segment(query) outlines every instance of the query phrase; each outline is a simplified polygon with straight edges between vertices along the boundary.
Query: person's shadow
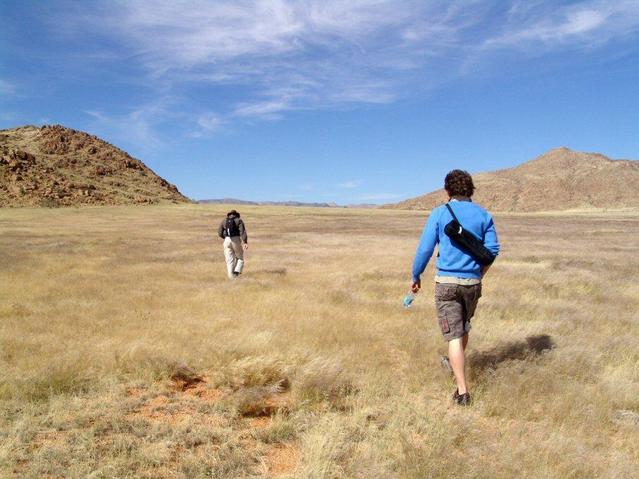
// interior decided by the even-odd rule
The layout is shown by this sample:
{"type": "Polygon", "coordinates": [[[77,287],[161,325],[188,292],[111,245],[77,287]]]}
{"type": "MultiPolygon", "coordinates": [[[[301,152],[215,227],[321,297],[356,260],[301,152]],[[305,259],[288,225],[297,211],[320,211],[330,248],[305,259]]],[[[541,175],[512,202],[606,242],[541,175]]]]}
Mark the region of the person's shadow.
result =
{"type": "Polygon", "coordinates": [[[265,269],[260,269],[252,271],[251,270],[251,274],[254,276],[286,276],[287,274],[287,269],[285,268],[275,268],[267,269],[269,268],[265,269]]]}
{"type": "Polygon", "coordinates": [[[552,350],[556,345],[550,336],[544,334],[540,335],[526,337],[524,341],[513,341],[501,344],[490,350],[484,351],[474,352],[468,355],[467,363],[475,378],[490,374],[495,370],[500,363],[511,360],[529,360],[542,355],[544,352],[552,350]]]}

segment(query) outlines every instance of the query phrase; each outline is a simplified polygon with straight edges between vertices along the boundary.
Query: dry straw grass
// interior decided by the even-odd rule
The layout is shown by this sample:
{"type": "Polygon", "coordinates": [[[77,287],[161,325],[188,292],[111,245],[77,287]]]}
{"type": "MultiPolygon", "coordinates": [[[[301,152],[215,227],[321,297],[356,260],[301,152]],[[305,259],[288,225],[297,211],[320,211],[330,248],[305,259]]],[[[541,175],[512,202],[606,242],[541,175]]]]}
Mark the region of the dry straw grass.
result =
{"type": "Polygon", "coordinates": [[[639,215],[635,212],[611,214],[497,216],[504,252],[488,276],[471,337],[469,363],[474,406],[461,410],[448,402],[454,386],[437,361],[445,346],[435,324],[432,295],[427,286],[411,310],[401,309],[401,298],[408,286],[410,262],[425,217],[417,212],[242,207],[251,238],[245,275],[238,281],[228,282],[215,229],[226,207],[193,206],[0,211],[0,477],[211,477],[396,478],[476,477],[637,478],[639,415],[639,215]]]}

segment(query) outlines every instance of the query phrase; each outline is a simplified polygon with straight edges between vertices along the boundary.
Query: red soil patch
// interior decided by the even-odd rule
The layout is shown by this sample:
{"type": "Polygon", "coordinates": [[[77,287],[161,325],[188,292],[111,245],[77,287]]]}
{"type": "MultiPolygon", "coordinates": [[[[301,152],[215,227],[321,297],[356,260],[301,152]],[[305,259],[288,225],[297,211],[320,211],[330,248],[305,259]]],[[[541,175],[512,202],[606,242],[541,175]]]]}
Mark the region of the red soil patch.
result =
{"type": "Polygon", "coordinates": [[[266,416],[257,416],[259,417],[250,418],[248,422],[251,428],[256,429],[263,429],[267,427],[271,424],[272,420],[270,417],[266,416]]]}
{"type": "Polygon", "coordinates": [[[291,402],[291,393],[281,393],[272,396],[267,399],[265,408],[267,412],[267,415],[272,415],[278,412],[286,412],[290,410],[291,402]]]}
{"type": "Polygon", "coordinates": [[[50,430],[52,431],[40,432],[36,433],[29,446],[35,450],[39,449],[43,447],[48,447],[62,449],[66,449],[69,435],[69,431],[50,430]]]}
{"type": "Polygon", "coordinates": [[[173,388],[178,391],[186,391],[195,388],[201,384],[205,382],[201,379],[197,378],[194,380],[190,380],[178,379],[172,378],[174,384],[173,388]]]}
{"type": "MultiPolygon", "coordinates": [[[[218,401],[223,395],[222,391],[207,387],[207,377],[198,377],[196,381],[187,381],[174,378],[170,387],[175,397],[170,393],[160,395],[145,401],[143,405],[128,416],[129,419],[144,418],[164,423],[173,424],[196,417],[211,425],[216,423],[214,416],[201,414],[197,411],[199,403],[212,404],[218,401]]],[[[129,388],[126,393],[132,397],[139,398],[143,397],[146,391],[141,388],[129,388]]]]}
{"type": "Polygon", "coordinates": [[[245,417],[252,417],[256,418],[263,417],[271,417],[278,413],[287,413],[291,407],[291,397],[290,393],[273,393],[256,401],[249,409],[240,413],[245,417]]]}
{"type": "Polygon", "coordinates": [[[198,398],[202,401],[208,403],[215,403],[223,396],[223,392],[218,389],[214,389],[206,387],[206,382],[201,382],[188,388],[183,391],[185,396],[189,396],[191,397],[198,398]]]}
{"type": "Polygon", "coordinates": [[[212,404],[218,401],[223,394],[220,390],[208,388],[204,382],[200,382],[184,390],[179,388],[175,397],[170,397],[166,395],[160,395],[146,401],[139,409],[128,415],[129,419],[143,418],[149,420],[170,424],[177,424],[185,420],[190,420],[196,418],[197,421],[205,423],[210,426],[219,425],[222,419],[213,415],[203,414],[197,410],[200,404],[212,404]]]}
{"type": "Polygon", "coordinates": [[[141,408],[129,415],[130,419],[143,418],[161,422],[165,422],[173,424],[184,418],[184,411],[168,411],[167,407],[169,404],[169,398],[165,396],[158,396],[147,401],[141,408]]]}
{"type": "Polygon", "coordinates": [[[279,444],[268,451],[265,458],[266,463],[270,477],[278,477],[280,476],[294,473],[299,463],[300,453],[299,448],[294,444],[279,444]]]}
{"type": "Polygon", "coordinates": [[[133,388],[127,388],[127,395],[132,397],[136,397],[136,398],[141,396],[145,393],[145,389],[132,387],[133,388]]]}

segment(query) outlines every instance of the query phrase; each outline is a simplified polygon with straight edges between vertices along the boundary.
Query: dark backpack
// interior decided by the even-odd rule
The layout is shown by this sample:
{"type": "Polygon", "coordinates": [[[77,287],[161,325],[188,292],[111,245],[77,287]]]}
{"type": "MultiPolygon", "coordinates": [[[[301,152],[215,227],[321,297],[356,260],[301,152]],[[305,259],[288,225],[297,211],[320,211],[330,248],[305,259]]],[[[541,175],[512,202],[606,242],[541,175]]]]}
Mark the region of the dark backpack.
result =
{"type": "Polygon", "coordinates": [[[225,222],[225,236],[229,237],[233,237],[240,236],[240,232],[239,227],[235,220],[235,217],[227,217],[226,221],[225,222]]]}
{"type": "Polygon", "coordinates": [[[495,255],[484,246],[482,241],[469,231],[462,227],[449,204],[445,204],[454,219],[444,227],[444,232],[451,240],[455,244],[463,251],[469,255],[484,267],[494,263],[495,255]]]}

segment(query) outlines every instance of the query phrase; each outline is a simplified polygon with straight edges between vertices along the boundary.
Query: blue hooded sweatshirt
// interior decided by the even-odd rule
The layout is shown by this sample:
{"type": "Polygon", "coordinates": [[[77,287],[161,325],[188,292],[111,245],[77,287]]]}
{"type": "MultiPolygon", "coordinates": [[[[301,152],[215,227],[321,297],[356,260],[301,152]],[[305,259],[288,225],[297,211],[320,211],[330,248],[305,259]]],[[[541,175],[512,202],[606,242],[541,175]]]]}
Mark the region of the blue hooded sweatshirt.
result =
{"type": "MultiPolygon", "coordinates": [[[[436,263],[438,275],[443,276],[463,278],[481,278],[481,265],[470,256],[451,243],[450,239],[444,232],[445,227],[453,218],[444,204],[433,209],[425,225],[415,256],[412,273],[413,281],[419,280],[434,251],[436,245],[439,244],[439,252],[436,263]]],[[[499,244],[493,220],[490,214],[480,206],[470,201],[463,201],[451,200],[450,205],[462,226],[483,241],[485,247],[495,255],[499,254],[499,244]]]]}

